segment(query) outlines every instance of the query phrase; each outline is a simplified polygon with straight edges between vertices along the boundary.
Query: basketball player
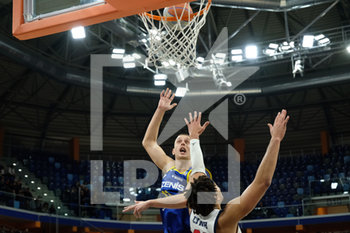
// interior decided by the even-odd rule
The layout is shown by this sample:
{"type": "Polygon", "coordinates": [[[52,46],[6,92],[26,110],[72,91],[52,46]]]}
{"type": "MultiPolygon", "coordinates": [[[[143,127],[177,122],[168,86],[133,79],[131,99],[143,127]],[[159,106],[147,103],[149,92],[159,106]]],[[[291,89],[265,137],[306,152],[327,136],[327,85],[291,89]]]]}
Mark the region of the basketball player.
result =
{"type": "MultiPolygon", "coordinates": [[[[161,91],[158,106],[150,122],[145,134],[142,144],[145,149],[153,161],[163,173],[161,192],[161,197],[164,197],[178,194],[184,192],[191,172],[190,145],[190,139],[189,135],[181,134],[176,138],[172,152],[175,158],[175,160],[165,154],[164,150],[158,145],[157,140],[160,125],[166,111],[173,109],[178,104],[172,102],[174,98],[174,94],[168,89],[161,91]]],[[[161,209],[161,214],[164,231],[164,233],[190,233],[189,214],[185,205],[182,209],[166,209],[168,208],[161,209]]],[[[200,135],[210,123],[207,121],[201,128],[200,135]]],[[[211,176],[208,170],[207,175],[211,176]]]]}
{"type": "Polygon", "coordinates": [[[204,164],[201,150],[199,144],[199,132],[201,128],[200,121],[200,113],[197,118],[196,113],[193,120],[190,114],[190,122],[185,121],[188,127],[191,140],[191,158],[193,166],[190,187],[186,193],[177,195],[170,197],[152,200],[144,202],[139,202],[134,205],[125,208],[124,212],[133,210],[136,217],[140,217],[142,212],[150,207],[161,208],[165,207],[170,208],[181,208],[185,206],[189,207],[191,230],[194,233],[239,233],[241,232],[238,226],[238,222],[253,210],[270,186],[277,162],[280,144],[285,135],[287,123],[289,119],[286,110],[281,110],[276,117],[273,125],[268,124],[270,131],[271,138],[266,152],[258,169],[254,180],[241,195],[240,197],[230,200],[223,211],[220,207],[222,200],[222,195],[220,190],[213,181],[204,174],[204,164]],[[198,198],[204,196],[207,204],[197,204],[198,198]]]}

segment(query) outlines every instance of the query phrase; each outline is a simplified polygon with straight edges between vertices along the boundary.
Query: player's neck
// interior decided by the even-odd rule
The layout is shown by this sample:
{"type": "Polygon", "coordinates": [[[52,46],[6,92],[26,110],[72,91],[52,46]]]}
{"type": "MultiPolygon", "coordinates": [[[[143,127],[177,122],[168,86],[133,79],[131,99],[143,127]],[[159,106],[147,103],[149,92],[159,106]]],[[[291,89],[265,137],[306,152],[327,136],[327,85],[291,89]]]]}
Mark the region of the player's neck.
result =
{"type": "Polygon", "coordinates": [[[183,172],[187,170],[191,167],[191,160],[175,160],[175,168],[181,172],[183,172]]]}

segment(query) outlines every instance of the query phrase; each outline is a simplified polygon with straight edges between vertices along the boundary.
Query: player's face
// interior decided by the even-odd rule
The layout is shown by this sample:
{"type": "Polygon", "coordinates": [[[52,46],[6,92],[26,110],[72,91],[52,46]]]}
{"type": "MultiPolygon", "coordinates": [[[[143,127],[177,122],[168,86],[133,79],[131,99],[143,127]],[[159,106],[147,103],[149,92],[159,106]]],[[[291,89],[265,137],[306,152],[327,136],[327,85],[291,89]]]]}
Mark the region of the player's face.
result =
{"type": "Polygon", "coordinates": [[[176,139],[174,144],[173,153],[175,155],[175,159],[188,160],[190,159],[190,137],[187,135],[179,135],[176,139]]]}

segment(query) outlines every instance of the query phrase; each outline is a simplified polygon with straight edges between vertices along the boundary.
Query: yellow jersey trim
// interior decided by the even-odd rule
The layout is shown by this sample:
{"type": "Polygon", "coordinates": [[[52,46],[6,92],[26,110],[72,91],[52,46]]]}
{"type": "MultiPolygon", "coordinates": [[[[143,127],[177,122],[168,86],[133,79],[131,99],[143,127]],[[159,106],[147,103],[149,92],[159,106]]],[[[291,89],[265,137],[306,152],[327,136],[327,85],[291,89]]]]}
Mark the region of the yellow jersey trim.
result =
{"type": "MultiPolygon", "coordinates": [[[[188,184],[189,180],[189,177],[192,172],[192,168],[188,173],[186,179],[188,184]]],[[[207,173],[208,171],[209,177],[212,181],[212,173],[206,168],[207,173]]]]}

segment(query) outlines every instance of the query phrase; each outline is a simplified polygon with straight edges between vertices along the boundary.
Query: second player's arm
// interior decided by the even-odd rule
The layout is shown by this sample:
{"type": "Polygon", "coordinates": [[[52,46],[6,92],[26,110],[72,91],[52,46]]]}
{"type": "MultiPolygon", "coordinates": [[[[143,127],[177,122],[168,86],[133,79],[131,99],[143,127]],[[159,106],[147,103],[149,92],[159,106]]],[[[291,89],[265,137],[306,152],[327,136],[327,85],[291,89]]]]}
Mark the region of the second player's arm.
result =
{"type": "Polygon", "coordinates": [[[276,117],[273,127],[270,123],[269,126],[271,134],[271,138],[265,154],[262,160],[256,173],[255,179],[253,181],[245,190],[240,197],[234,199],[229,202],[220,218],[220,222],[225,225],[233,224],[241,219],[251,212],[256,206],[270,186],[277,163],[280,146],[280,144],[285,134],[286,130],[286,125],[290,117],[286,117],[286,111],[284,110],[280,113],[276,117]],[[236,221],[231,221],[234,219],[236,221]]]}

